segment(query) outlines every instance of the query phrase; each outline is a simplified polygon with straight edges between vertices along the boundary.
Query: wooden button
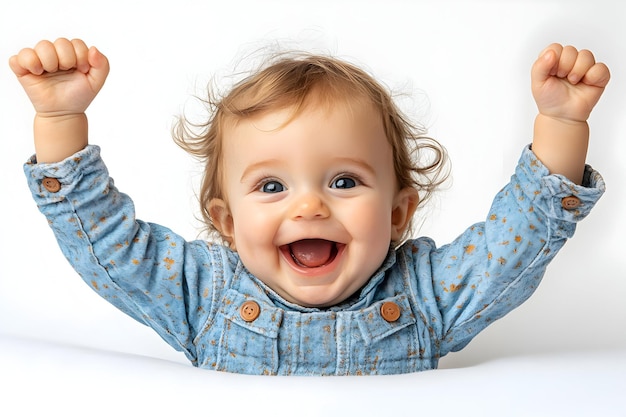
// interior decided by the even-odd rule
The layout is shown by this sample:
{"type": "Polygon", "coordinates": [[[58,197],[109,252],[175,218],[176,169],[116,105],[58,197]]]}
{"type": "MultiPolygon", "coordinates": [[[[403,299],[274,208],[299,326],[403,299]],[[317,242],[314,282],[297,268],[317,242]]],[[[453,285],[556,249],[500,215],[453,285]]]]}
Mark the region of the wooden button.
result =
{"type": "Polygon", "coordinates": [[[240,315],[243,320],[247,322],[251,322],[255,320],[260,314],[260,307],[258,303],[254,301],[246,301],[241,305],[240,310],[240,315]]]}
{"type": "Polygon", "coordinates": [[[561,200],[562,206],[563,208],[567,210],[572,210],[580,206],[581,202],[580,199],[574,196],[567,196],[569,197],[565,197],[561,200]]]}
{"type": "Polygon", "coordinates": [[[395,322],[400,317],[401,311],[400,307],[396,303],[392,302],[385,302],[381,307],[380,311],[382,316],[386,321],[391,322],[395,322]]]}
{"type": "Polygon", "coordinates": [[[57,192],[61,189],[61,184],[58,179],[54,178],[47,177],[42,180],[42,184],[46,190],[52,193],[56,193],[57,192]]]}

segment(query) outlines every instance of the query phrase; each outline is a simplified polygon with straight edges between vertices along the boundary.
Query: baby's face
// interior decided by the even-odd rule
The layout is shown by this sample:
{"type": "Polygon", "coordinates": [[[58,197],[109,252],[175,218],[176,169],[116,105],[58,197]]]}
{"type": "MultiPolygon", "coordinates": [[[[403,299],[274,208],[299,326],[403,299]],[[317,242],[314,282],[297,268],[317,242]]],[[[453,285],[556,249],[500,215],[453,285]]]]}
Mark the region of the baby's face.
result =
{"type": "Polygon", "coordinates": [[[346,299],[364,285],[385,259],[391,240],[400,238],[406,216],[407,192],[398,190],[393,166],[392,149],[385,136],[380,115],[369,104],[354,103],[350,105],[318,106],[310,105],[286,125],[291,109],[273,112],[242,121],[227,130],[224,140],[223,166],[226,201],[215,200],[213,205],[224,209],[212,213],[223,235],[229,239],[248,270],[288,301],[305,306],[320,307],[334,305],[346,299]]]}

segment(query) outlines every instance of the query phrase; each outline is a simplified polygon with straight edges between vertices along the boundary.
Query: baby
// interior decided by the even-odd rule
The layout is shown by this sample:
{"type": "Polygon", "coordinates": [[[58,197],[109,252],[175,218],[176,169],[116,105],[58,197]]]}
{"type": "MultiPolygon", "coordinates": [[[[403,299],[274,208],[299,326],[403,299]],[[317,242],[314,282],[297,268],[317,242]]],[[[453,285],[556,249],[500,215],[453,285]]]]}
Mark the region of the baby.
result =
{"type": "Polygon", "coordinates": [[[586,120],[610,79],[608,68],[587,51],[553,43],[542,52],[532,67],[532,91],[538,108],[532,145],[524,148],[510,181],[496,196],[484,222],[472,225],[451,244],[437,248],[430,238],[409,239],[413,214],[443,179],[444,149],[434,141],[424,138],[398,110],[387,91],[367,73],[350,64],[331,57],[297,54],[279,57],[235,85],[227,95],[210,101],[212,113],[200,133],[183,120],[175,132],[178,143],[207,164],[199,198],[203,215],[217,242],[187,241],[165,227],[137,220],[131,198],[116,189],[96,146],[89,144],[85,111],[104,83],[110,69],[105,56],[80,40],[59,39],[54,42],[43,41],[10,57],[10,65],[35,108],[35,154],[24,167],[35,201],[49,223],[66,258],[90,287],[122,311],[152,328],[197,367],[248,374],[317,375],[399,374],[436,368],[440,357],[462,348],[485,327],[525,301],[537,287],[549,263],[605,190],[602,176],[585,164],[589,132],[586,120]]]}

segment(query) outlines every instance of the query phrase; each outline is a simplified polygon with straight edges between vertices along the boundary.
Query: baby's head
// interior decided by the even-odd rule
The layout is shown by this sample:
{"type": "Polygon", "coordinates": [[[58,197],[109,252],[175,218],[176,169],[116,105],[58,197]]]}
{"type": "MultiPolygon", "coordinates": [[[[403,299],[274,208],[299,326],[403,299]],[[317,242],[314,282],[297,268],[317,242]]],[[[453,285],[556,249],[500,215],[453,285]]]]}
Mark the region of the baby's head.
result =
{"type": "Polygon", "coordinates": [[[421,136],[421,132],[403,116],[394,103],[389,92],[364,71],[344,61],[329,57],[302,54],[280,57],[237,84],[222,99],[210,100],[211,116],[198,135],[183,122],[175,134],[178,144],[207,163],[200,193],[201,210],[209,228],[238,253],[245,267],[287,301],[306,306],[325,307],[343,301],[363,286],[381,265],[390,247],[407,237],[415,210],[443,180],[444,150],[437,142],[421,136]]]}

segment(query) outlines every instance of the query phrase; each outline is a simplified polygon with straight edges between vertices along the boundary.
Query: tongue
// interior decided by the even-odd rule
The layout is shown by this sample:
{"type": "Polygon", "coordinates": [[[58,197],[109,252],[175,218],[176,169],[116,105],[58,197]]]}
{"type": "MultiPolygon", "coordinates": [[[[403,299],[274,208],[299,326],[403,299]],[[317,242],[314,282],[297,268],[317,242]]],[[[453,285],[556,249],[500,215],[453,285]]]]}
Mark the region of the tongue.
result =
{"type": "Polygon", "coordinates": [[[304,239],[290,244],[290,250],[293,258],[300,264],[306,267],[318,267],[327,263],[331,257],[334,243],[326,240],[318,239],[304,239]]]}

